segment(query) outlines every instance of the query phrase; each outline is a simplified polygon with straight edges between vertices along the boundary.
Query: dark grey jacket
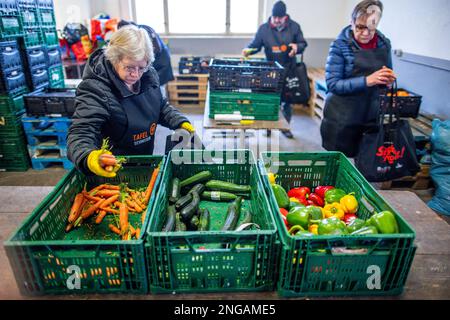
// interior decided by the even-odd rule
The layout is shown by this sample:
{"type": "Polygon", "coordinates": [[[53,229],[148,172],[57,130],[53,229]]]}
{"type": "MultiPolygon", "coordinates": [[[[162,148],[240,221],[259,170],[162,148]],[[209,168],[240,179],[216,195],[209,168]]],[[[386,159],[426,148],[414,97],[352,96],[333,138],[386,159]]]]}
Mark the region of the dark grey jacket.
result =
{"type": "Polygon", "coordinates": [[[270,23],[270,19],[265,23],[260,26],[252,42],[246,47],[258,49],[252,53],[257,53],[263,46],[267,60],[272,61],[276,61],[284,66],[289,65],[293,62],[295,62],[295,56],[291,58],[288,55],[289,50],[283,53],[274,53],[273,48],[292,43],[296,43],[298,47],[297,54],[302,54],[307,46],[307,42],[304,38],[300,25],[289,17],[288,19],[287,26],[281,31],[279,31],[275,28],[271,27],[270,23]]]}
{"type": "MultiPolygon", "coordinates": [[[[119,144],[128,127],[128,120],[124,109],[129,105],[135,105],[142,101],[147,101],[139,107],[146,108],[159,108],[159,112],[154,113],[159,114],[159,118],[149,119],[171,129],[178,129],[183,122],[188,122],[188,119],[175,108],[169,104],[167,100],[162,98],[160,90],[157,72],[153,67],[140,78],[140,91],[136,94],[132,93],[119,78],[112,65],[106,58],[102,49],[98,49],[90,57],[84,71],[83,80],[78,86],[75,104],[76,109],[72,119],[73,123],[69,129],[67,141],[68,147],[68,157],[82,173],[90,174],[86,164],[88,153],[101,147],[103,138],[109,137],[113,150],[129,150],[128,154],[137,154],[128,146],[123,146],[119,144]]],[[[153,154],[153,145],[148,153],[153,154]]]]}

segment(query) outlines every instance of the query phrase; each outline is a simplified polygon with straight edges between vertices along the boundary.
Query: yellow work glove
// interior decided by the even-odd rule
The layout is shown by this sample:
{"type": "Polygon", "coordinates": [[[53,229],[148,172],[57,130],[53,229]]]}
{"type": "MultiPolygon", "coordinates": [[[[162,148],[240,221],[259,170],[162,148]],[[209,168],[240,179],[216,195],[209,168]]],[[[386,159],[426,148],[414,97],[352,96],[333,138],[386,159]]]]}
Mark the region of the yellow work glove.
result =
{"type": "Polygon", "coordinates": [[[94,150],[88,155],[87,164],[90,171],[99,176],[105,177],[108,178],[113,178],[116,176],[116,172],[119,168],[120,167],[115,167],[113,171],[111,172],[106,171],[100,164],[99,157],[103,154],[113,154],[109,151],[101,150],[94,150]]]}
{"type": "Polygon", "coordinates": [[[191,123],[187,122],[183,122],[181,125],[181,128],[186,130],[190,133],[191,133],[195,132],[195,128],[194,127],[191,123]]]}

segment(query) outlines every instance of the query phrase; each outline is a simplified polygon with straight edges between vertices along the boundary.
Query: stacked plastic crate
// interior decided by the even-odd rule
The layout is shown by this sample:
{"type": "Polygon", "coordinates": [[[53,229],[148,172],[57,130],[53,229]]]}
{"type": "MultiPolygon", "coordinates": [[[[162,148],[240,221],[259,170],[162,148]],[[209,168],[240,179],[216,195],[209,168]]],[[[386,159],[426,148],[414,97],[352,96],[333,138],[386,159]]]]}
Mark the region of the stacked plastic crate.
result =
{"type": "Polygon", "coordinates": [[[227,59],[212,59],[210,63],[209,92],[209,117],[213,118],[218,114],[238,114],[249,119],[275,121],[279,120],[279,110],[282,85],[282,79],[283,67],[277,62],[255,60],[227,59]]]}
{"type": "Polygon", "coordinates": [[[22,94],[28,91],[26,84],[25,76],[20,54],[17,38],[23,34],[22,27],[20,20],[18,7],[16,1],[0,1],[0,111],[0,171],[26,171],[29,167],[29,161],[25,138],[20,118],[24,113],[24,107],[22,94]]]}

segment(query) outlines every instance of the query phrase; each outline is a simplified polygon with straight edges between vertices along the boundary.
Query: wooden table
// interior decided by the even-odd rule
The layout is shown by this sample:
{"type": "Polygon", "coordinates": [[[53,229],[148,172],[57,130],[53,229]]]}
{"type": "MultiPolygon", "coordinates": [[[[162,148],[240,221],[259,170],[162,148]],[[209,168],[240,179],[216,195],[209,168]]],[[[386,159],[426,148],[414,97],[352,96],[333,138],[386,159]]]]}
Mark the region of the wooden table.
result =
{"type": "MultiPolygon", "coordinates": [[[[203,122],[203,129],[235,130],[239,131],[239,149],[246,149],[245,144],[246,130],[272,130],[289,131],[291,127],[279,110],[279,120],[277,121],[256,120],[251,124],[237,124],[235,125],[223,124],[224,121],[219,121],[209,118],[210,105],[209,102],[209,88],[208,90],[205,105],[204,117],[203,122]]],[[[232,122],[237,122],[235,121],[229,121],[232,122]]]]}
{"type": "MultiPolygon", "coordinates": [[[[450,299],[450,226],[413,193],[406,191],[380,191],[381,195],[395,208],[403,215],[416,231],[416,239],[415,243],[418,247],[405,287],[403,294],[397,297],[373,297],[373,299],[450,299]]],[[[39,203],[51,191],[52,187],[0,187],[0,237],[4,242],[20,224],[39,203]]],[[[253,300],[268,299],[281,299],[276,292],[260,292],[256,293],[222,293],[200,294],[154,295],[104,295],[94,294],[79,296],[69,296],[75,299],[110,299],[155,300],[168,299],[172,300],[179,299],[212,299],[216,300],[239,299],[249,299],[253,300]]],[[[17,285],[3,246],[0,246],[0,299],[68,299],[68,296],[25,297],[20,294],[17,285]]],[[[365,297],[354,297],[346,299],[361,299],[365,297]]],[[[338,299],[333,296],[327,299],[338,299]]]]}

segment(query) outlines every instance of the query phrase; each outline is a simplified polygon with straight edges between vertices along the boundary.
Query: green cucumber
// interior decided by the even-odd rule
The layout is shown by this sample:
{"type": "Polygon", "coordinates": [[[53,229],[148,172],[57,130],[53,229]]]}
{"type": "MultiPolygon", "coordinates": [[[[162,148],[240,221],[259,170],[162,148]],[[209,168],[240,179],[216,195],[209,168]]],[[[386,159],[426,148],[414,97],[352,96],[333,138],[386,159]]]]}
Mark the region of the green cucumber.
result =
{"type": "Polygon", "coordinates": [[[181,190],[180,181],[178,178],[174,178],[172,181],[172,185],[170,193],[169,201],[172,203],[174,203],[180,198],[181,194],[181,190]]]}
{"type": "Polygon", "coordinates": [[[192,201],[180,211],[180,215],[182,220],[186,222],[191,220],[194,215],[197,211],[199,207],[200,201],[200,197],[197,192],[193,192],[192,195],[192,201]]]}
{"type": "Polygon", "coordinates": [[[226,192],[214,191],[204,191],[201,195],[202,199],[213,201],[231,201],[236,199],[238,197],[234,194],[226,192]]]}
{"type": "Polygon", "coordinates": [[[221,231],[230,231],[235,229],[240,216],[240,211],[241,207],[242,197],[238,197],[234,202],[230,204],[227,211],[227,215],[223,226],[221,231]]]}
{"type": "Polygon", "coordinates": [[[221,191],[237,193],[248,193],[251,191],[251,187],[247,185],[239,185],[232,183],[224,181],[214,180],[209,180],[205,185],[207,189],[215,191],[221,191]]]}
{"type": "Polygon", "coordinates": [[[183,187],[196,183],[203,181],[208,180],[212,177],[212,173],[209,171],[203,171],[194,175],[189,178],[185,179],[180,182],[181,187],[183,187]]]}
{"type": "Polygon", "coordinates": [[[201,209],[201,211],[198,228],[199,231],[207,231],[209,230],[210,218],[210,214],[208,210],[209,209],[201,209]]]}
{"type": "Polygon", "coordinates": [[[204,185],[199,183],[200,184],[197,184],[193,187],[192,187],[188,193],[192,193],[195,192],[200,195],[201,194],[204,192],[205,188],[205,186],[204,185]]]}
{"type": "Polygon", "coordinates": [[[173,231],[175,226],[176,212],[175,206],[172,205],[168,207],[167,211],[167,215],[166,219],[165,224],[162,230],[164,232],[169,232],[173,231]]]}
{"type": "Polygon", "coordinates": [[[175,208],[178,210],[180,210],[186,206],[192,201],[192,197],[193,197],[191,193],[188,193],[188,194],[184,196],[179,199],[178,200],[175,204],[175,208]]]}
{"type": "Polygon", "coordinates": [[[197,231],[198,229],[199,224],[199,220],[198,216],[194,215],[190,221],[188,225],[188,230],[193,231],[197,231]]]}
{"type": "Polygon", "coordinates": [[[251,223],[252,221],[252,216],[250,211],[246,211],[244,218],[241,223],[240,223],[238,227],[243,224],[251,223]]]}
{"type": "Polygon", "coordinates": [[[177,232],[186,231],[186,225],[181,221],[180,214],[179,212],[176,213],[175,226],[175,231],[177,232]]]}

